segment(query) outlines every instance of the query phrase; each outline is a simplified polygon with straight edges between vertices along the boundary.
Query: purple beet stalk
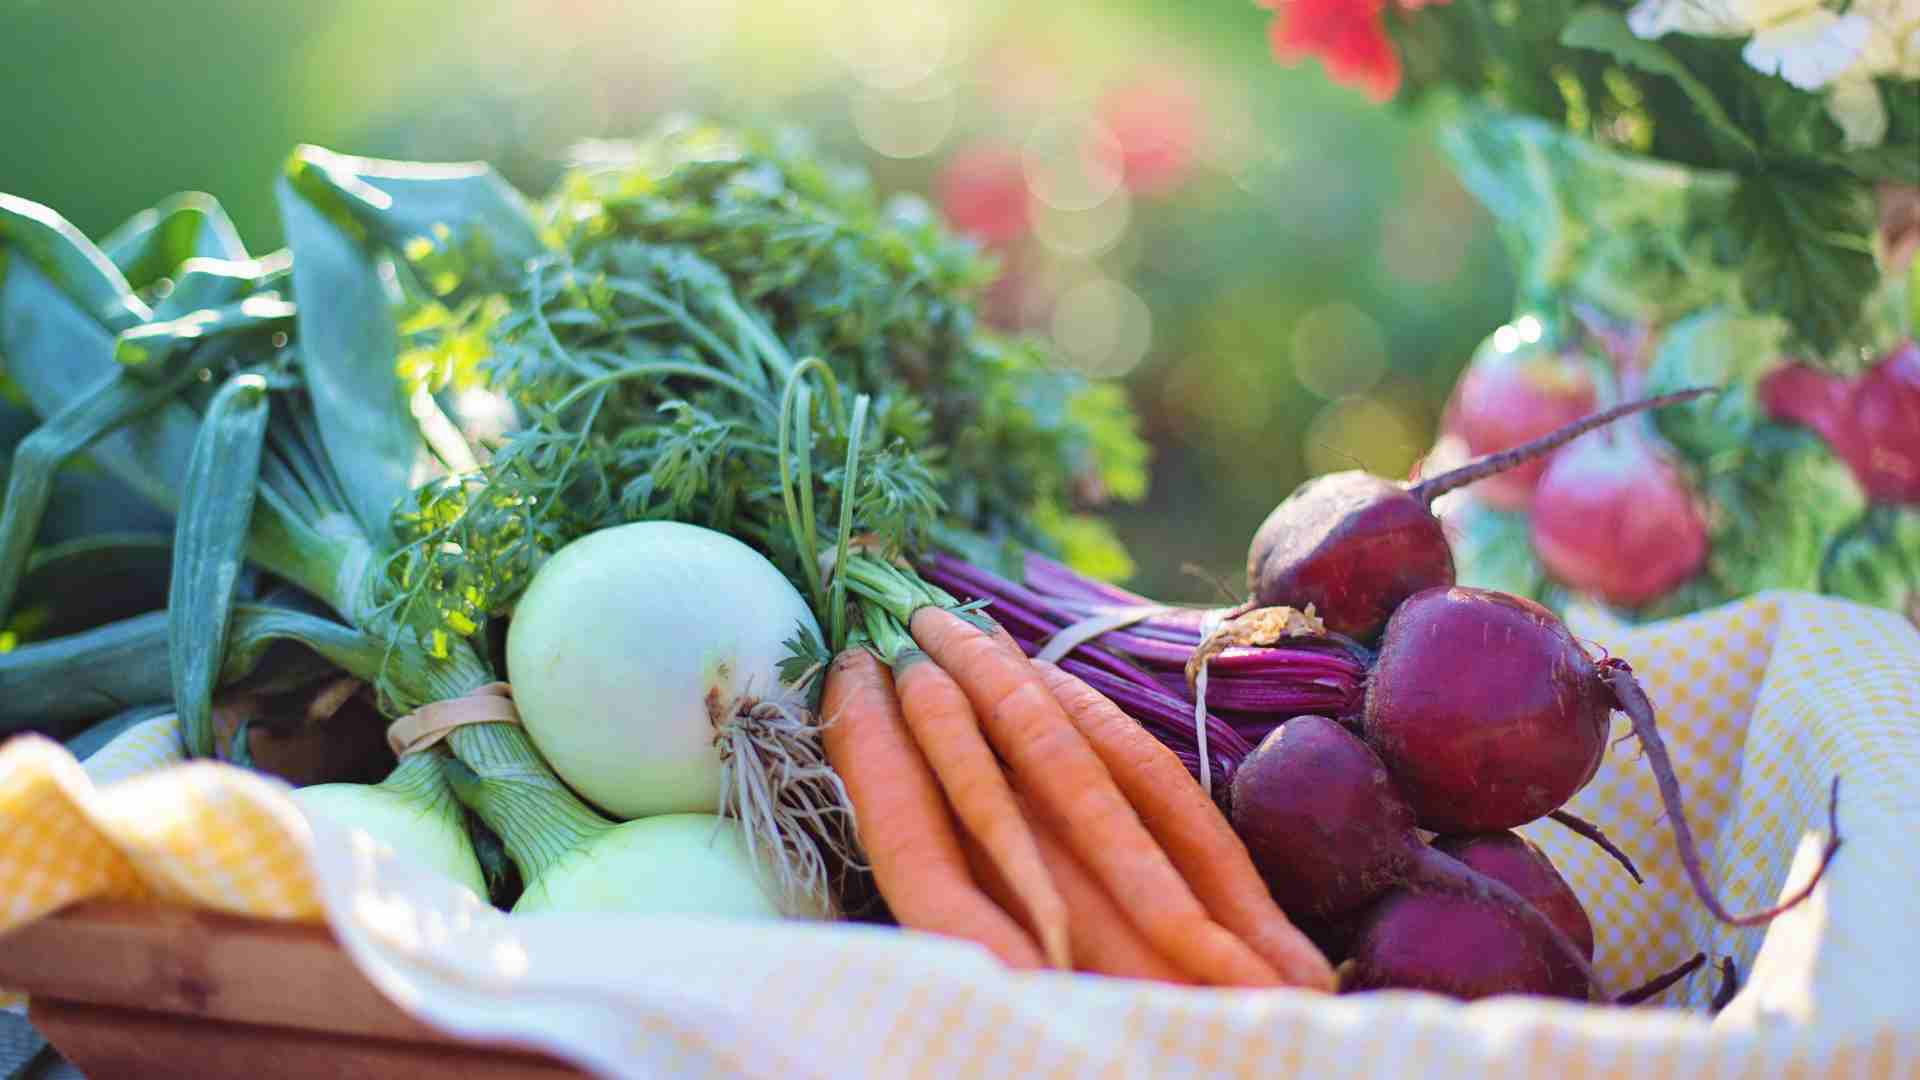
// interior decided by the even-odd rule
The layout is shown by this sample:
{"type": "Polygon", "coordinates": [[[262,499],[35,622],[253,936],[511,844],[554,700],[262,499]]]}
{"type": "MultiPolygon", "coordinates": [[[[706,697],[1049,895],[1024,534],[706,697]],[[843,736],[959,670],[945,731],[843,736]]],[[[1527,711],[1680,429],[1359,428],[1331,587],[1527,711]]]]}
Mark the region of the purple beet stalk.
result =
{"type": "MultiPolygon", "coordinates": [[[[1299,640],[1276,646],[1227,648],[1209,663],[1207,728],[1210,771],[1217,786],[1264,735],[1292,716],[1310,714],[1342,716],[1358,710],[1365,668],[1362,662],[1338,642],[1299,640]]],[[[1149,729],[1198,775],[1197,743],[1194,728],[1195,695],[1185,680],[1185,666],[1203,639],[1211,613],[1197,609],[1174,609],[1106,633],[1070,652],[1060,666],[1080,677],[1149,729]]],[[[963,599],[988,601],[988,612],[1031,654],[1037,654],[1051,637],[1074,623],[1118,610],[1154,604],[1150,599],[1086,578],[1051,560],[1030,554],[1025,563],[1026,585],[1009,581],[978,566],[935,553],[916,567],[925,580],[963,599]]]]}

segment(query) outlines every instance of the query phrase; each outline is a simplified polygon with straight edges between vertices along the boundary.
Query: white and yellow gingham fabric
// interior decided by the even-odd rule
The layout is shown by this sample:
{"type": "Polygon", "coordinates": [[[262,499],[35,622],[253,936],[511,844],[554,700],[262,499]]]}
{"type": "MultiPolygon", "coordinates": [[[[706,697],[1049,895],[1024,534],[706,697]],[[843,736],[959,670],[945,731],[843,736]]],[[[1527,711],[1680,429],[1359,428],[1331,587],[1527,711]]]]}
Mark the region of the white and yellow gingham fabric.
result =
{"type": "MultiPolygon", "coordinates": [[[[506,919],[454,885],[396,860],[365,835],[302,819],[278,784],[217,764],[165,765],[178,743],[166,720],[133,730],[82,768],[51,742],[23,737],[0,749],[0,930],[87,896],[145,897],[280,918],[327,919],[364,973],[418,1018],[456,1034],[527,1044],[609,1076],[1314,1077],[1920,1077],[1920,634],[1895,615],[1802,594],[1765,594],[1733,606],[1633,630],[1576,613],[1574,630],[1634,665],[1654,697],[1716,885],[1736,910],[1765,906],[1809,873],[1824,831],[1827,783],[1842,775],[1840,822],[1846,844],[1814,899],[1763,930],[1717,927],[1687,891],[1645,766],[1631,741],[1619,744],[1571,808],[1602,825],[1648,875],[1638,888],[1607,858],[1554,824],[1529,826],[1591,910],[1600,970],[1615,990],[1700,951],[1735,957],[1747,986],[1716,1020],[1681,1008],[1609,1008],[1515,997],[1466,1005],[1409,993],[1346,997],[1195,990],[1055,974],[1010,975],[973,947],[879,928],[790,924],[748,925],[576,916],[506,919]]],[[[1702,972],[1661,1000],[1698,1006],[1712,994],[1713,978],[1702,972]]]]}

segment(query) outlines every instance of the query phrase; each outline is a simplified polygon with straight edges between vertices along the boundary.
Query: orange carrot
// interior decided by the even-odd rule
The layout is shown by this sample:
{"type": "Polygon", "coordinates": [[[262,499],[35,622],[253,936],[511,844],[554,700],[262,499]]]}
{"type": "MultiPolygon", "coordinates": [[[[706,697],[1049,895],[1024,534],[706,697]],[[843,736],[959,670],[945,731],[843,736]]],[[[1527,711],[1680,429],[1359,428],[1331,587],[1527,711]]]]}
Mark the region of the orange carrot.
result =
{"type": "Polygon", "coordinates": [[[1195,979],[1212,984],[1251,986],[1282,985],[1279,973],[1233,934],[1212,920],[1121,793],[1097,755],[1061,708],[1024,655],[957,616],[934,606],[915,611],[910,627],[914,640],[956,681],[968,697],[993,746],[1012,771],[1016,789],[1026,794],[1034,811],[1084,863],[1157,951],[1195,979]]]}
{"type": "Polygon", "coordinates": [[[1032,661],[1041,678],[1104,763],[1120,789],[1210,913],[1280,971],[1295,986],[1332,991],[1335,977],[1324,956],[1288,919],[1270,895],[1239,836],[1171,751],[1101,693],[1050,663],[1032,661]]]}
{"type": "Polygon", "coordinates": [[[918,650],[907,649],[892,661],[899,701],[910,733],[937,778],[965,833],[977,841],[1001,874],[1016,902],[1002,905],[1026,915],[1025,925],[1037,938],[1050,964],[1064,971],[1073,969],[1067,909],[1042,860],[1033,834],[963,692],[945,672],[918,650]]]}
{"type": "MultiPolygon", "coordinates": [[[[1154,950],[1128,920],[1125,913],[1064,844],[1045,827],[1036,824],[1034,834],[1040,852],[1071,913],[1070,931],[1075,970],[1111,976],[1185,984],[1193,981],[1154,950]]],[[[979,844],[964,837],[970,863],[989,894],[1005,903],[1013,899],[1012,891],[979,844]]]]}
{"type": "Polygon", "coordinates": [[[884,666],[866,650],[855,648],[836,656],[828,675],[822,703],[824,749],[847,789],[855,813],[856,827],[880,890],[896,920],[910,928],[972,941],[989,948],[1003,963],[1018,969],[1043,969],[1046,963],[1030,935],[980,889],[970,875],[953,818],[933,773],[915,745],[901,715],[892,680],[884,666]]]}

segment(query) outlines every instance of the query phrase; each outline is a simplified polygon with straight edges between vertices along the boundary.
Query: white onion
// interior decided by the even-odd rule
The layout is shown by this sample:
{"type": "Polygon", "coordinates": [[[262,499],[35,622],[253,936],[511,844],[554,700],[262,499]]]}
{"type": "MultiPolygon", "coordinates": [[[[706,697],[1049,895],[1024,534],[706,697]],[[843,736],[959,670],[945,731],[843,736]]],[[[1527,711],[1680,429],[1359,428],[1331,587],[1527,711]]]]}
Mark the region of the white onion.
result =
{"type": "Polygon", "coordinates": [[[506,651],[514,697],[526,729],[548,764],[580,795],[618,819],[670,813],[717,813],[722,807],[722,763],[715,732],[743,703],[753,699],[792,700],[777,675],[798,626],[818,637],[818,625],[800,594],[768,560],[741,542],[719,532],[677,522],[642,522],[597,531],[562,548],[539,569],[513,614],[506,651]]]}

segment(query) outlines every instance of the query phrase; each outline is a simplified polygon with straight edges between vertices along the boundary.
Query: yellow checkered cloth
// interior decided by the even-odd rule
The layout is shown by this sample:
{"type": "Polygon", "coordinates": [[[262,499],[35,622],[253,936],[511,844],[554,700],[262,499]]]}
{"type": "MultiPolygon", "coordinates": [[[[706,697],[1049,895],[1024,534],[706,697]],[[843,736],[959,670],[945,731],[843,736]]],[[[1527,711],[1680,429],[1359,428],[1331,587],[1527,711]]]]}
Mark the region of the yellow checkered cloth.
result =
{"type": "MultiPolygon", "coordinates": [[[[506,918],[328,821],[306,822],[276,782],[213,763],[178,764],[178,736],[167,718],[131,730],[83,767],[50,741],[25,736],[0,748],[0,931],[88,896],[147,898],[275,918],[328,920],[363,972],[420,1018],[457,1034],[525,1043],[609,1076],[1293,1076],[1814,1077],[1920,1077],[1920,664],[1920,634],[1897,616],[1824,598],[1773,592],[1667,623],[1628,629],[1576,611],[1575,632],[1634,665],[1656,703],[1715,882],[1736,910],[1765,906],[1808,874],[1824,833],[1828,781],[1842,775],[1840,821],[1846,844],[1813,900],[1762,930],[1716,926],[1687,890],[1649,775],[1632,741],[1620,744],[1570,808],[1603,826],[1648,875],[1640,888],[1590,845],[1550,822],[1523,830],[1549,852],[1593,915],[1601,974],[1618,991],[1701,950],[1735,958],[1747,983],[1735,1003],[1710,1022],[1701,1010],[1601,1007],[1515,997],[1465,1005],[1407,992],[1332,999],[1299,993],[1197,990],[1059,974],[1011,975],[970,946],[876,928],[791,924],[728,926],[638,919],[506,918]]],[[[1703,1005],[1715,982],[1702,972],[1660,999],[1666,1004],[1703,1005]]]]}

